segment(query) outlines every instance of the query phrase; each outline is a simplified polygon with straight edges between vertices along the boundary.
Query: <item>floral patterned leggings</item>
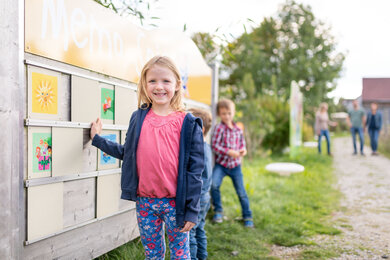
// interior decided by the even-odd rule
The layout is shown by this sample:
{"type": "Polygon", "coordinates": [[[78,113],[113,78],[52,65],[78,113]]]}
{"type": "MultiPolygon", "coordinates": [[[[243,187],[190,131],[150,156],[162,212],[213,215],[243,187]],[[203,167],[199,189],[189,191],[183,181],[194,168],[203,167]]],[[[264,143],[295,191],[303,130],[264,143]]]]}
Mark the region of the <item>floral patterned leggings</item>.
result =
{"type": "Polygon", "coordinates": [[[165,228],[167,232],[169,242],[169,246],[171,254],[171,259],[190,259],[189,240],[189,232],[183,233],[178,232],[181,229],[176,226],[176,217],[175,198],[154,198],[138,197],[136,204],[137,217],[139,229],[140,231],[141,241],[145,250],[145,255],[146,259],[160,260],[164,259],[166,249],[163,222],[165,223],[165,228]]]}

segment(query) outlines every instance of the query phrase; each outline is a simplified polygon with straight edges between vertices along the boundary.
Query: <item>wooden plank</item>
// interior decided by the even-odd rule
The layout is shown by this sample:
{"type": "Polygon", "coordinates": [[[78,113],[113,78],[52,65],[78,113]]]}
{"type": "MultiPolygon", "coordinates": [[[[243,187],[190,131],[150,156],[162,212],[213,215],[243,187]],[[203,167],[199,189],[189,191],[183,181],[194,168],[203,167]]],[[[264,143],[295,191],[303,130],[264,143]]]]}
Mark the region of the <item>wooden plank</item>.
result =
{"type": "Polygon", "coordinates": [[[92,141],[90,138],[90,129],[83,129],[83,144],[82,165],[82,172],[87,172],[96,171],[97,169],[97,158],[98,150],[96,147],[92,146],[92,141]]]}
{"type": "Polygon", "coordinates": [[[76,225],[95,218],[95,210],[96,182],[96,178],[89,178],[80,180],[65,182],[64,183],[63,199],[64,203],[63,208],[63,227],[65,228],[76,225]]]}
{"type": "Polygon", "coordinates": [[[128,125],[132,114],[135,110],[137,110],[138,103],[137,98],[137,92],[134,90],[129,89],[116,86],[115,89],[115,102],[116,106],[115,115],[115,124],[128,125]]]}
{"type": "Polygon", "coordinates": [[[98,218],[107,216],[115,213],[119,211],[120,186],[120,174],[112,174],[114,175],[99,176],[97,182],[97,216],[98,218]]]}
{"type": "Polygon", "coordinates": [[[53,153],[52,157],[53,163],[52,172],[52,176],[60,176],[70,174],[80,173],[82,171],[83,147],[83,129],[65,128],[52,128],[52,133],[53,153]]]}
{"type": "Polygon", "coordinates": [[[62,89],[62,95],[59,99],[59,105],[60,111],[59,109],[59,114],[61,121],[70,121],[71,119],[71,80],[70,75],[61,73],[61,76],[60,81],[62,89]]]}
{"type": "Polygon", "coordinates": [[[110,217],[62,234],[25,246],[24,246],[21,259],[29,260],[32,259],[56,259],[60,260],[64,259],[92,259],[97,257],[139,236],[135,210],[132,210],[127,212],[110,217]]]}
{"type": "Polygon", "coordinates": [[[88,123],[94,121],[100,114],[99,106],[100,102],[99,90],[97,81],[76,76],[72,75],[71,80],[71,97],[72,101],[71,114],[71,120],[74,122],[86,122],[88,123]]]}
{"type": "Polygon", "coordinates": [[[28,188],[27,212],[28,212],[27,228],[28,228],[27,234],[29,240],[36,239],[56,232],[62,230],[63,224],[63,183],[55,183],[57,184],[52,184],[33,187],[28,188]]]}
{"type": "Polygon", "coordinates": [[[125,200],[118,198],[119,200],[119,210],[122,211],[120,210],[131,209],[135,209],[136,205],[136,203],[132,201],[125,200]]]}

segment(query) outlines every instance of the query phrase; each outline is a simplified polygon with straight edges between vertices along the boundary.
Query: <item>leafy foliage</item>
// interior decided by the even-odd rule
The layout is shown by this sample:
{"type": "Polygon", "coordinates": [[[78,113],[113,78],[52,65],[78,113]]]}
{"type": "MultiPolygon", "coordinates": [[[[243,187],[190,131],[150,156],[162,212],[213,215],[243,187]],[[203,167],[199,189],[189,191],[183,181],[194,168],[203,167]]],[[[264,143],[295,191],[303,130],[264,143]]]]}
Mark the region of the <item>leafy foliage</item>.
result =
{"type": "Polygon", "coordinates": [[[245,33],[235,41],[229,44],[228,48],[233,56],[227,53],[223,57],[223,68],[229,76],[221,82],[223,92],[228,88],[233,89],[232,98],[241,95],[242,90],[240,83],[245,73],[251,73],[255,83],[257,95],[269,94],[278,96],[287,101],[289,97],[290,84],[294,80],[298,82],[304,95],[305,110],[312,113],[319,103],[328,100],[327,94],[335,88],[337,79],[340,75],[344,58],[344,54],[335,52],[336,44],[328,29],[322,22],[315,19],[310,7],[298,4],[294,1],[287,1],[280,11],[277,17],[265,18],[261,24],[250,33],[245,33]]]}
{"type": "Polygon", "coordinates": [[[234,56],[230,52],[230,50],[226,47],[229,43],[229,39],[227,35],[219,33],[219,27],[213,33],[203,32],[198,32],[193,34],[191,38],[195,43],[199,49],[205,60],[208,63],[220,62],[223,54],[234,56]]]}
{"type": "Polygon", "coordinates": [[[241,85],[245,95],[237,102],[237,110],[239,111],[237,114],[238,119],[242,121],[246,127],[245,133],[246,137],[249,155],[252,158],[261,145],[265,148],[270,150],[274,153],[279,153],[288,145],[289,139],[289,108],[288,103],[282,102],[276,95],[256,95],[256,90],[252,76],[250,73],[246,73],[242,81],[241,85]]]}
{"type": "Polygon", "coordinates": [[[213,61],[215,61],[218,56],[220,51],[220,47],[215,41],[215,39],[213,35],[209,33],[198,32],[198,33],[193,34],[191,38],[195,43],[199,49],[204,59],[209,63],[213,61]]]}
{"type": "MultiPolygon", "coordinates": [[[[336,43],[327,26],[322,22],[316,19],[310,7],[291,0],[287,0],[275,17],[269,17],[264,19],[259,26],[253,28],[249,34],[245,29],[245,33],[233,41],[225,42],[224,48],[219,48],[222,58],[220,89],[220,95],[231,99],[237,104],[237,116],[246,124],[246,135],[250,154],[254,153],[262,143],[265,148],[269,148],[275,152],[280,152],[288,143],[288,109],[287,104],[290,94],[290,86],[292,81],[297,81],[304,96],[304,104],[305,120],[309,125],[313,125],[315,112],[321,102],[333,103],[328,96],[329,92],[335,89],[337,80],[340,76],[344,59],[344,54],[336,51],[336,43]]],[[[215,57],[217,52],[216,42],[212,35],[198,33],[193,37],[205,58],[215,57]]]]}
{"type": "Polygon", "coordinates": [[[117,0],[119,1],[111,0],[93,0],[103,6],[112,10],[116,13],[122,16],[126,16],[128,15],[133,16],[139,19],[141,25],[143,25],[146,20],[150,26],[157,26],[152,21],[160,18],[154,17],[150,16],[151,4],[155,4],[158,0],[117,0]]]}
{"type": "Polygon", "coordinates": [[[289,145],[289,111],[290,111],[288,102],[284,102],[275,96],[265,96],[261,98],[261,108],[265,111],[270,115],[268,124],[273,126],[272,131],[268,131],[264,137],[262,144],[263,147],[272,151],[272,153],[281,153],[284,148],[289,145]]]}

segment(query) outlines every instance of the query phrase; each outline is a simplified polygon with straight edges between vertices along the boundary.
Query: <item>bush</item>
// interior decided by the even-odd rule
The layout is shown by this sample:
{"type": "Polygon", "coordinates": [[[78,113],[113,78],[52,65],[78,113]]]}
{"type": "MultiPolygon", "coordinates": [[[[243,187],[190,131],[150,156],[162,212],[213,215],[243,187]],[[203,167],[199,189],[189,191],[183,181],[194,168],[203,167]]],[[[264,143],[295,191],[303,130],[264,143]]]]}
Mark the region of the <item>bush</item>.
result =
{"type": "Polygon", "coordinates": [[[251,74],[247,73],[246,72],[241,83],[241,95],[235,97],[226,92],[225,96],[232,99],[236,103],[237,119],[245,125],[245,137],[246,139],[249,158],[253,158],[260,150],[260,146],[270,150],[274,153],[280,153],[289,143],[289,103],[282,100],[279,96],[275,95],[257,94],[253,79],[251,74]]]}
{"type": "Polygon", "coordinates": [[[303,141],[312,141],[314,138],[314,132],[313,127],[306,122],[304,120],[303,124],[302,133],[302,137],[303,141]]]}
{"type": "Polygon", "coordinates": [[[345,119],[339,119],[335,120],[332,120],[338,123],[338,124],[335,128],[334,126],[334,130],[336,133],[349,132],[349,126],[347,124],[345,119]]]}
{"type": "Polygon", "coordinates": [[[260,102],[261,109],[262,109],[273,116],[268,117],[268,124],[273,126],[265,134],[262,144],[263,147],[272,151],[272,153],[281,153],[283,149],[289,145],[289,102],[283,102],[275,96],[264,96],[260,102]]]}
{"type": "Polygon", "coordinates": [[[378,143],[378,147],[379,151],[389,158],[390,158],[390,129],[388,129],[387,134],[382,129],[381,131],[378,143]]]}

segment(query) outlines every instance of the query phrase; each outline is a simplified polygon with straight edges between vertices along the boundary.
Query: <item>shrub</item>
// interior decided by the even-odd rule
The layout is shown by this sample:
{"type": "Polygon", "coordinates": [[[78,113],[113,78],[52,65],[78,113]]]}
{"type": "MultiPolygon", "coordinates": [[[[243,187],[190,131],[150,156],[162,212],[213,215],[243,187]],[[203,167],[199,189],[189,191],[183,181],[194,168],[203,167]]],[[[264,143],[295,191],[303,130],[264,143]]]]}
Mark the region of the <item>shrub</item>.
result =
{"type": "Polygon", "coordinates": [[[389,130],[390,130],[389,128],[386,134],[383,129],[382,131],[381,131],[378,143],[378,147],[379,151],[385,155],[386,156],[390,158],[390,134],[389,130]]]}
{"type": "Polygon", "coordinates": [[[303,141],[312,141],[314,138],[314,132],[313,127],[306,122],[304,120],[303,124],[302,133],[302,137],[303,141]]]}
{"type": "Polygon", "coordinates": [[[272,150],[272,153],[281,153],[283,149],[289,145],[289,102],[283,102],[275,96],[264,96],[260,101],[260,105],[263,110],[272,115],[273,116],[268,117],[268,124],[272,125],[273,127],[269,129],[265,134],[262,145],[266,149],[272,150]]]}

